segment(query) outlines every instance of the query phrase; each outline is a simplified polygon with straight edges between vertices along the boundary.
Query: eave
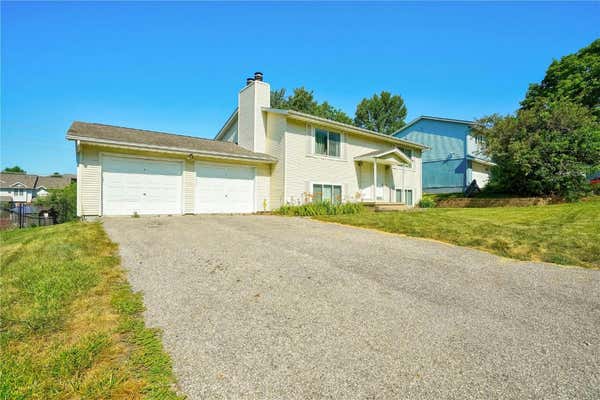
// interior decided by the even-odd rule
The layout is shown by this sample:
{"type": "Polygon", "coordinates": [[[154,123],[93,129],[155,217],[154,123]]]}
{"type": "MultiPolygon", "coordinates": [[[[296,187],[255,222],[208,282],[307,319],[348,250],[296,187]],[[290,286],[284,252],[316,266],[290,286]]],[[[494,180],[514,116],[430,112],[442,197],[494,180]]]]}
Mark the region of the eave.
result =
{"type": "Polygon", "coordinates": [[[205,151],[194,149],[180,148],[152,145],[124,142],[102,139],[84,137],[71,135],[65,136],[69,140],[74,140],[81,144],[87,144],[103,145],[120,148],[152,151],[178,154],[193,155],[209,158],[225,159],[230,160],[246,161],[271,164],[277,163],[277,159],[273,157],[256,157],[244,155],[210,151],[205,151]]]}

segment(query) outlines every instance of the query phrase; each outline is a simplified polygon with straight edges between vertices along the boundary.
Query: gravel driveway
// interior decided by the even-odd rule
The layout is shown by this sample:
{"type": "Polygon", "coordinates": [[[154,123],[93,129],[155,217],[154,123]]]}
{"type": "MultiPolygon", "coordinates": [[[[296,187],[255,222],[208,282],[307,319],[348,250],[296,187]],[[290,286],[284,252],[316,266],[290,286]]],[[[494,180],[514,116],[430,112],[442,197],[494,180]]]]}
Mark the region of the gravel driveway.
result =
{"type": "Polygon", "coordinates": [[[165,347],[172,356],[180,388],[192,399],[410,399],[427,398],[600,399],[600,271],[508,260],[479,251],[434,242],[302,219],[265,216],[189,216],[179,217],[105,219],[104,224],[111,238],[118,243],[133,289],[144,292],[147,324],[163,329],[165,347]]]}

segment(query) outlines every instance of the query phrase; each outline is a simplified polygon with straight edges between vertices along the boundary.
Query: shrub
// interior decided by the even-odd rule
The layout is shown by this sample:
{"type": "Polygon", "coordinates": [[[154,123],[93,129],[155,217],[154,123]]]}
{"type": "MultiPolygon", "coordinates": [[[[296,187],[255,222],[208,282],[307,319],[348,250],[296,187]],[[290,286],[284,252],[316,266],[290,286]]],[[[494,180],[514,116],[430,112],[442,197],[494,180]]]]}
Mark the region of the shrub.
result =
{"type": "Polygon", "coordinates": [[[47,196],[41,197],[37,197],[35,203],[37,205],[46,208],[52,208],[57,212],[58,216],[57,221],[61,223],[74,220],[77,218],[76,194],[77,192],[76,183],[73,183],[62,189],[51,190],[47,196]]]}
{"type": "Polygon", "coordinates": [[[434,199],[423,197],[418,204],[418,207],[421,208],[432,208],[436,207],[436,203],[434,199]]]}
{"type": "Polygon", "coordinates": [[[360,203],[352,203],[350,202],[338,204],[333,204],[327,201],[322,202],[309,203],[302,205],[285,205],[274,211],[274,213],[281,215],[294,216],[305,216],[328,215],[355,214],[361,213],[364,209],[364,206],[360,203]]]}

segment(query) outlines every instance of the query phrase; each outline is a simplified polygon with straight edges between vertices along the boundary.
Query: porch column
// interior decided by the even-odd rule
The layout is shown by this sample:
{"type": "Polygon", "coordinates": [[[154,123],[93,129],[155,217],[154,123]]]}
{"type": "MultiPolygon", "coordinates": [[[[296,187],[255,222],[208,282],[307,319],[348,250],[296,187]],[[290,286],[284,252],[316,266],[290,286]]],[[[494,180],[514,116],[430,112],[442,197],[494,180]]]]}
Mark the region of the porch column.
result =
{"type": "Polygon", "coordinates": [[[374,177],[373,182],[374,182],[373,189],[373,200],[376,201],[377,199],[377,164],[376,159],[374,159],[373,164],[374,177]]]}

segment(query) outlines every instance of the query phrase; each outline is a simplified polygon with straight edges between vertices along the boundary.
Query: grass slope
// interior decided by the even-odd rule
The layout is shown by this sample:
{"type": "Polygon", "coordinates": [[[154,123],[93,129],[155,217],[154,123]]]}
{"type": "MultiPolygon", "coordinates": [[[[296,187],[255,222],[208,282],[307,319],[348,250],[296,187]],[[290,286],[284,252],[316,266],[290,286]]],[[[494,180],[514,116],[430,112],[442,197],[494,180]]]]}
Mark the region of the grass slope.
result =
{"type": "Polygon", "coordinates": [[[116,245],[111,243],[99,224],[67,223],[55,226],[0,232],[0,367],[0,399],[136,399],[140,398],[176,399],[170,359],[163,351],[159,334],[154,330],[146,328],[140,314],[144,310],[140,296],[133,293],[124,276],[117,253],[116,245]]]}
{"type": "Polygon", "coordinates": [[[314,218],[326,221],[378,229],[389,232],[405,234],[411,236],[430,238],[455,244],[486,250],[499,255],[524,260],[543,261],[587,267],[600,268],[600,196],[584,202],[546,206],[525,207],[428,209],[394,213],[379,213],[369,212],[353,215],[319,216],[314,218]]]}

